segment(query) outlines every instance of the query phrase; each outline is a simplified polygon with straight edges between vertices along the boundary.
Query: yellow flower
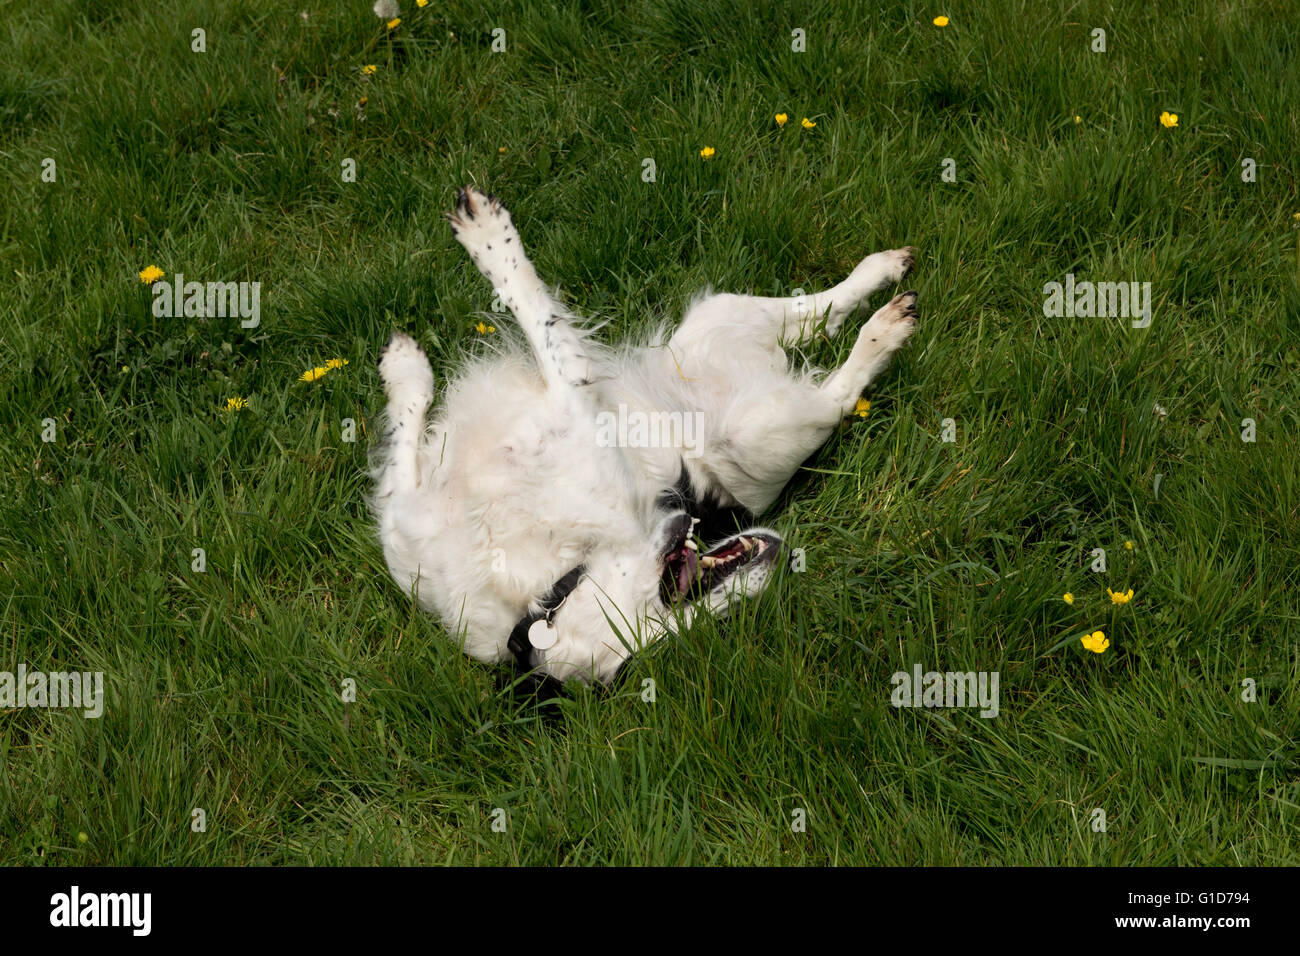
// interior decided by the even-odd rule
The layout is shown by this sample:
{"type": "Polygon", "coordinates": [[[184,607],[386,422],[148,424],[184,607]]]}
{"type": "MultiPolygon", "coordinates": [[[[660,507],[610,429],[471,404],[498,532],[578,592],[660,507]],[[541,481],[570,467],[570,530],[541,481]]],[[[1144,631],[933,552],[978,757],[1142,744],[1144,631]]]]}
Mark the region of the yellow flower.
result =
{"type": "Polygon", "coordinates": [[[235,412],[244,410],[248,407],[245,399],[241,397],[232,397],[227,399],[225,410],[227,412],[235,412]]]}
{"type": "Polygon", "coordinates": [[[946,27],[950,22],[948,17],[940,15],[934,18],[932,22],[936,27],[946,27]]]}
{"type": "Polygon", "coordinates": [[[417,7],[422,8],[428,4],[428,0],[416,0],[417,7]]]}
{"type": "Polygon", "coordinates": [[[1081,116],[1075,114],[1074,119],[1074,123],[1076,124],[1080,124],[1082,120],[1081,121],[1081,116]]]}
{"type": "Polygon", "coordinates": [[[806,118],[801,119],[801,126],[805,129],[809,130],[814,128],[817,124],[805,117],[806,118]]]}
{"type": "Polygon", "coordinates": [[[1113,604],[1120,605],[1128,603],[1135,596],[1132,588],[1125,592],[1116,593],[1107,588],[1107,593],[1109,594],[1113,604]]]}
{"type": "Polygon", "coordinates": [[[773,116],[778,127],[783,127],[786,123],[788,119],[788,115],[784,113],[778,113],[773,116]]]}
{"type": "Polygon", "coordinates": [[[318,366],[314,368],[306,371],[300,376],[300,381],[307,382],[313,382],[319,380],[330,370],[323,366],[318,366]]]}
{"type": "Polygon", "coordinates": [[[870,404],[869,400],[859,398],[856,404],[854,412],[858,417],[866,419],[870,408],[870,404]]]}
{"type": "Polygon", "coordinates": [[[699,154],[702,158],[707,160],[715,155],[715,149],[709,145],[700,150],[699,154]]]}
{"type": "Polygon", "coordinates": [[[1178,114],[1167,112],[1161,112],[1160,121],[1163,126],[1167,128],[1178,127],[1178,114]]]}
{"type": "Polygon", "coordinates": [[[361,67],[361,72],[365,75],[374,75],[377,71],[377,66],[373,64],[368,64],[361,67]]]}
{"type": "Polygon", "coordinates": [[[150,265],[138,273],[141,282],[147,284],[151,284],[161,278],[165,273],[155,265],[150,265]]]}
{"type": "Polygon", "coordinates": [[[496,330],[494,326],[488,325],[480,321],[474,328],[478,334],[483,335],[494,333],[496,330]]]}
{"type": "Polygon", "coordinates": [[[1132,540],[1126,540],[1124,543],[1124,548],[1131,551],[1134,547],[1132,540]]]}
{"type": "Polygon", "coordinates": [[[1063,594],[1062,598],[1067,604],[1074,605],[1074,597],[1071,592],[1067,592],[1063,594]]]}
{"type": "Polygon", "coordinates": [[[508,151],[508,147],[504,146],[500,146],[498,149],[498,154],[506,154],[508,151]]]}
{"type": "Polygon", "coordinates": [[[1081,642],[1086,649],[1099,654],[1104,652],[1111,644],[1102,631],[1098,630],[1081,638],[1081,642]]]}
{"type": "Polygon", "coordinates": [[[335,358],[327,360],[326,365],[326,369],[335,369],[340,368],[348,364],[348,360],[344,359],[335,358]]]}
{"type": "Polygon", "coordinates": [[[391,31],[397,28],[401,23],[401,18],[395,18],[387,21],[387,29],[391,31]]]}

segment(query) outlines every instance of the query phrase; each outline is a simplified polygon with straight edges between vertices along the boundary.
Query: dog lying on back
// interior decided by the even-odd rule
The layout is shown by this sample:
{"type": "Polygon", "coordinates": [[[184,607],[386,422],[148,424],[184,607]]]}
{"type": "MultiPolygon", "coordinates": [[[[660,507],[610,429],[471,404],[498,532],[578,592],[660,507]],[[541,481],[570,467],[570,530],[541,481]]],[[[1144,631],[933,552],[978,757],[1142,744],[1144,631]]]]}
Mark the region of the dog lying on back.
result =
{"type": "Polygon", "coordinates": [[[384,440],[375,455],[373,504],[388,569],[399,587],[440,618],[467,654],[486,662],[514,659],[526,669],[553,678],[608,682],[632,652],[762,589],[783,545],[775,531],[753,524],[801,465],[853,411],[862,392],[916,328],[915,292],[897,295],[862,327],[847,363],[827,375],[791,371],[781,343],[804,344],[821,330],[833,337],[861,301],[911,270],[913,248],[876,253],[863,260],[843,282],[824,292],[796,299],[712,293],[693,301],[676,333],[655,335],[643,346],[610,350],[588,337],[538,277],[507,211],[496,198],[466,187],[448,216],[457,239],[522,327],[532,354],[516,350],[477,361],[446,386],[440,409],[426,420],[435,396],[432,370],[420,347],[404,333],[394,334],[378,365],[388,400],[384,440]]]}

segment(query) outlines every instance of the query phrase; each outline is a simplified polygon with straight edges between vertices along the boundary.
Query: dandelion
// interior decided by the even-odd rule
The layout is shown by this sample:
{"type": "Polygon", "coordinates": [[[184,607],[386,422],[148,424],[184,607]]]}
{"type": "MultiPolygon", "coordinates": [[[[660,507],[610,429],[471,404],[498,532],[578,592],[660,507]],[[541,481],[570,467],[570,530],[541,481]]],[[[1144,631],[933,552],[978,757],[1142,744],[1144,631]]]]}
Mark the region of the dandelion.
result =
{"type": "Polygon", "coordinates": [[[347,359],[334,358],[327,360],[325,368],[330,369],[337,369],[347,365],[349,363],[347,359]]]}
{"type": "MultiPolygon", "coordinates": [[[[778,127],[783,127],[788,120],[788,115],[785,113],[778,113],[773,117],[778,127]]],[[[1297,214],[1297,218],[1300,218],[1300,214],[1297,214]]]]}
{"type": "Polygon", "coordinates": [[[1073,605],[1075,600],[1073,595],[1070,591],[1063,594],[1062,598],[1064,602],[1070,605],[1073,605]]]}
{"type": "Polygon", "coordinates": [[[1081,638],[1081,642],[1085,649],[1098,654],[1103,653],[1111,644],[1102,631],[1098,630],[1081,638]]]}
{"type": "Polygon", "coordinates": [[[138,273],[141,282],[150,285],[162,277],[165,273],[155,265],[150,265],[138,273]]]}
{"type": "Polygon", "coordinates": [[[1179,118],[1177,114],[1165,111],[1160,114],[1160,121],[1163,126],[1167,128],[1177,127],[1179,118]]]}
{"type": "Polygon", "coordinates": [[[388,19],[397,17],[400,12],[399,5],[397,0],[376,0],[372,8],[375,15],[381,19],[388,19]]]}
{"type": "Polygon", "coordinates": [[[942,28],[948,26],[950,21],[948,17],[940,15],[934,18],[932,22],[937,27],[942,28]]]}
{"type": "Polygon", "coordinates": [[[859,398],[854,409],[854,414],[861,418],[865,419],[867,417],[870,407],[870,401],[865,399],[859,398]]]}
{"type": "Polygon", "coordinates": [[[496,331],[495,327],[484,323],[481,321],[474,326],[475,330],[478,334],[483,335],[494,333],[496,331]]]}
{"type": "Polygon", "coordinates": [[[1130,589],[1126,592],[1114,592],[1107,588],[1107,592],[1110,596],[1112,603],[1118,605],[1122,605],[1131,601],[1134,595],[1134,591],[1130,589]]]}
{"type": "Polygon", "coordinates": [[[428,5],[428,0],[416,0],[417,7],[422,8],[428,5]]]}
{"type": "Polygon", "coordinates": [[[373,75],[377,72],[377,66],[373,64],[367,64],[362,67],[361,71],[363,74],[368,76],[373,75]]]}
{"type": "Polygon", "coordinates": [[[227,399],[226,405],[224,410],[228,413],[246,410],[248,407],[246,400],[241,397],[232,397],[227,399]]]}
{"type": "Polygon", "coordinates": [[[1130,540],[1126,540],[1124,543],[1124,548],[1127,550],[1132,551],[1134,548],[1133,542],[1130,540]]]}
{"type": "Polygon", "coordinates": [[[1080,124],[1082,121],[1081,116],[1076,114],[1073,118],[1075,125],[1080,124]]]}
{"type": "Polygon", "coordinates": [[[330,370],[324,366],[318,366],[304,372],[300,377],[299,381],[306,382],[313,382],[318,380],[324,376],[330,370]]]}
{"type": "Polygon", "coordinates": [[[815,128],[817,124],[806,117],[801,120],[801,125],[804,129],[809,130],[815,128]]]}
{"type": "Polygon", "coordinates": [[[714,156],[716,151],[712,146],[706,146],[700,150],[699,155],[706,160],[714,156]]]}
{"type": "Polygon", "coordinates": [[[386,26],[389,31],[395,30],[402,22],[400,18],[393,18],[387,22],[386,26]]]}

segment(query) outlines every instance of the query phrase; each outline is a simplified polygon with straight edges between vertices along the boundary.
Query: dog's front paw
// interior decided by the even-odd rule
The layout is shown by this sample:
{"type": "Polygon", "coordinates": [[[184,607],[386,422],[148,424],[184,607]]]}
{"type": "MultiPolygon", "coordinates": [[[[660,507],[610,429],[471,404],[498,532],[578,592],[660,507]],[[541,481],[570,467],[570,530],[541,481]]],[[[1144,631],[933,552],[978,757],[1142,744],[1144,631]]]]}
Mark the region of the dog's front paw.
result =
{"type": "Polygon", "coordinates": [[[891,352],[901,347],[917,327],[918,315],[916,308],[917,295],[916,291],[907,291],[897,296],[875,313],[861,331],[860,336],[869,341],[878,349],[891,352]]]}
{"type": "Polygon", "coordinates": [[[402,332],[396,332],[382,352],[377,366],[387,394],[392,401],[399,396],[409,396],[417,401],[429,402],[433,395],[433,373],[425,355],[414,339],[402,332]]]}
{"type": "MultiPolygon", "coordinates": [[[[895,250],[891,250],[877,254],[880,258],[879,267],[881,273],[887,284],[893,284],[899,282],[913,270],[918,252],[915,247],[908,246],[895,250]]],[[[870,257],[865,261],[869,261],[875,257],[870,257]]]]}

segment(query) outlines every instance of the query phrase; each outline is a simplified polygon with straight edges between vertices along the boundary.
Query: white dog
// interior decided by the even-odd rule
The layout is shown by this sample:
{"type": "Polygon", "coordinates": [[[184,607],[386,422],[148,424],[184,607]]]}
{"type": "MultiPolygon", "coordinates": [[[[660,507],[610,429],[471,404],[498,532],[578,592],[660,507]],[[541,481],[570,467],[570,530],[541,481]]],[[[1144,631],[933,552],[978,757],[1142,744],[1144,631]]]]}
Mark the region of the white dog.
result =
{"type": "Polygon", "coordinates": [[[830,291],[796,299],[717,294],[696,299],[671,339],[660,333],[642,347],[611,351],[589,339],[538,277],[506,209],[495,198],[466,187],[449,217],[456,237],[521,325],[533,354],[517,349],[477,362],[449,385],[432,423],[425,416],[435,396],[431,365],[411,337],[396,333],[378,366],[388,398],[385,439],[375,456],[373,506],[390,575],[427,610],[435,611],[470,656],[490,663],[514,658],[527,670],[554,678],[608,682],[632,652],[689,624],[699,610],[722,614],[734,598],[759,592],[782,548],[779,535],[749,522],[771,504],[796,470],[854,410],[861,393],[915,329],[915,292],[902,293],[874,314],[860,332],[847,363],[829,375],[791,372],[781,342],[806,343],[822,328],[833,337],[856,306],[877,289],[900,280],[913,265],[913,248],[871,254],[830,291]]]}

